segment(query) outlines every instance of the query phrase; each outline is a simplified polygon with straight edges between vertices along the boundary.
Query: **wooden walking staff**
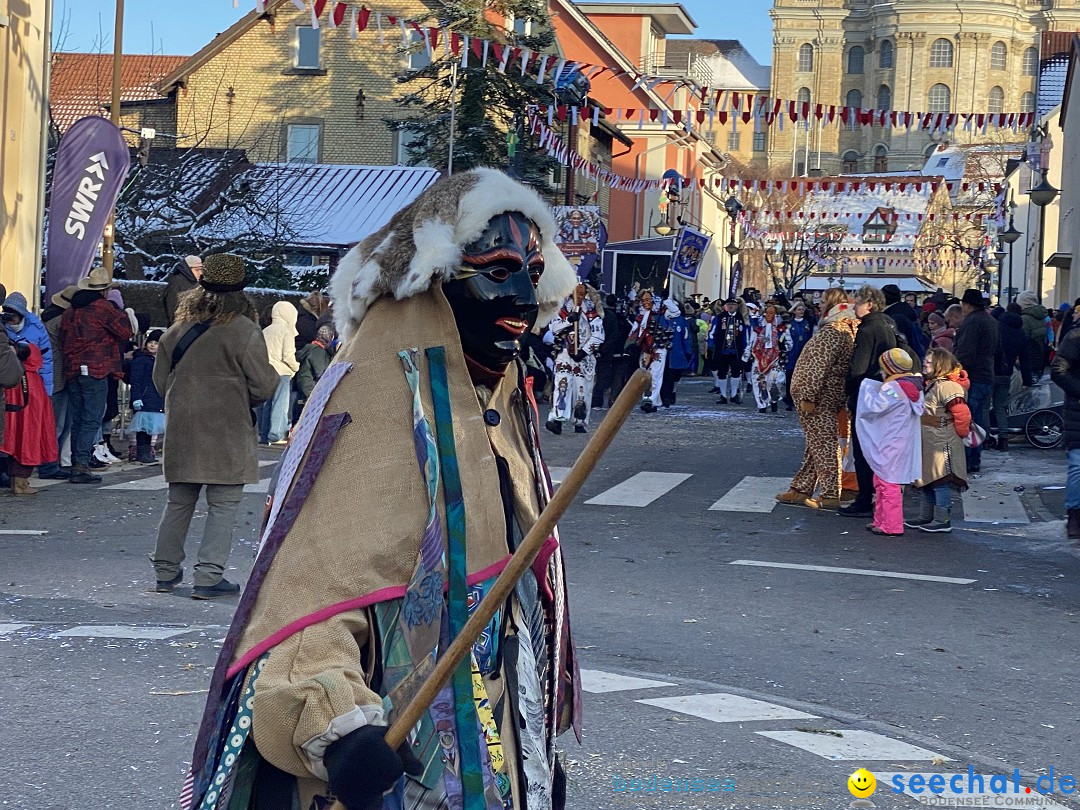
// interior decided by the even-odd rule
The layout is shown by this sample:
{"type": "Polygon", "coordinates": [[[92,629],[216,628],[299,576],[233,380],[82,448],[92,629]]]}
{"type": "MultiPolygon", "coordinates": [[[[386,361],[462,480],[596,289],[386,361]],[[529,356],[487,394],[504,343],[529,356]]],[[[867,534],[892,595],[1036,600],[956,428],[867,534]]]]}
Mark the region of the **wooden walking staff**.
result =
{"type": "MultiPolygon", "coordinates": [[[[435,665],[431,674],[418,690],[413,700],[400,711],[385,735],[386,745],[395,750],[404,743],[409,732],[421,719],[461,661],[468,655],[474,643],[514,589],[522,575],[528,570],[553,530],[651,382],[649,374],[639,368],[631,377],[568,474],[475,611],[435,665]]],[[[336,802],[330,810],[347,810],[341,802],[336,802]]]]}

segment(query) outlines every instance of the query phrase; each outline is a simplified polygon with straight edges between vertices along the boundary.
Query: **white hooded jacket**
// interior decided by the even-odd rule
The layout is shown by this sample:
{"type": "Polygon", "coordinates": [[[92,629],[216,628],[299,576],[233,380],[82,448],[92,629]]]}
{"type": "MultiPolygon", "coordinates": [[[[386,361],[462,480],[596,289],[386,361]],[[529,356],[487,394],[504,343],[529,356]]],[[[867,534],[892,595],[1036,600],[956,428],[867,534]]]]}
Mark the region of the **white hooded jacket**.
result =
{"type": "Polygon", "coordinates": [[[292,377],[300,368],[295,353],[295,338],[297,334],[296,324],[298,316],[298,310],[294,305],[286,301],[280,301],[272,307],[272,323],[262,331],[268,350],[268,360],[279,375],[292,377]]]}

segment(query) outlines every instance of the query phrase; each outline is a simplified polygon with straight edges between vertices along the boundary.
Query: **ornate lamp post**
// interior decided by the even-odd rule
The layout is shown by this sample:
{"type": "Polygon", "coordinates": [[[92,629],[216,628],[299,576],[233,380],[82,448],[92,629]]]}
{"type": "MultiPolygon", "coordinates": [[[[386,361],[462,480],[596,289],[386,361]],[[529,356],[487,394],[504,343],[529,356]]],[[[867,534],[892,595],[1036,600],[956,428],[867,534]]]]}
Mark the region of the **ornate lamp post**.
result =
{"type": "Polygon", "coordinates": [[[1050,183],[1046,176],[1048,171],[1044,170],[1041,182],[1028,192],[1030,201],[1040,209],[1039,241],[1038,264],[1036,276],[1036,293],[1041,303],[1043,296],[1042,286],[1043,276],[1043,267],[1045,251],[1045,223],[1046,209],[1058,196],[1059,190],[1050,183]]]}
{"type": "Polygon", "coordinates": [[[1014,216],[1010,210],[1010,216],[1009,227],[1000,234],[1001,241],[1008,246],[1009,268],[1009,282],[1006,290],[1006,294],[1010,303],[1015,300],[1016,290],[1013,284],[1013,244],[1022,236],[1022,232],[1017,229],[1014,224],[1014,216]]]}

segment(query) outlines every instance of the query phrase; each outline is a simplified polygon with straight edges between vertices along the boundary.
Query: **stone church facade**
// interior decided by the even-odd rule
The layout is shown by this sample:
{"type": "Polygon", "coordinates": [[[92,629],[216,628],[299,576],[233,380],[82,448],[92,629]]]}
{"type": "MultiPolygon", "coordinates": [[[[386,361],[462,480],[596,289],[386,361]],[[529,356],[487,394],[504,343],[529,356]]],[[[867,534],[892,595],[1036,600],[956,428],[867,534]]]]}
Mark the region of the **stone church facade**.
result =
{"type": "MultiPolygon", "coordinates": [[[[919,112],[1025,112],[1035,110],[1040,31],[1080,29],[1080,0],[794,0],[775,0],[772,16],[774,36],[771,94],[775,97],[818,104],[919,112]]],[[[773,126],[769,136],[769,165],[776,174],[787,175],[909,171],[921,166],[942,135],[884,127],[811,126],[810,131],[785,124],[783,132],[773,126]]],[[[958,126],[954,140],[961,143],[999,139],[1024,140],[1024,135],[965,132],[958,126]]]]}

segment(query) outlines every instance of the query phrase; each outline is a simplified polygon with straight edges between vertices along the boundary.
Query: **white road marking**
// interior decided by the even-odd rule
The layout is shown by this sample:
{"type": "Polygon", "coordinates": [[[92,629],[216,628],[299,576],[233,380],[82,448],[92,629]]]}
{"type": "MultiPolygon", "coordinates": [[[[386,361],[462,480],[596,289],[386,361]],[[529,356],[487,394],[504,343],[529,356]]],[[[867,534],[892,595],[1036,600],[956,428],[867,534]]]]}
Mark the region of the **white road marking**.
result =
{"type": "Polygon", "coordinates": [[[788,563],[750,560],[735,560],[728,563],[734,565],[834,573],[850,574],[875,577],[901,579],[951,584],[972,584],[978,580],[972,579],[876,570],[788,563]]]}
{"type": "Polygon", "coordinates": [[[621,691],[674,686],[675,684],[666,682],[620,675],[602,671],[582,669],[580,673],[582,691],[598,694],[621,691]]]}
{"type": "Polygon", "coordinates": [[[49,534],[48,530],[24,530],[4,529],[0,529],[0,535],[27,536],[39,536],[49,534]]]}
{"type": "Polygon", "coordinates": [[[641,699],[636,702],[682,713],[721,723],[778,720],[816,719],[816,716],[775,704],[725,693],[718,693],[649,699],[641,699]]]}
{"type": "Polygon", "coordinates": [[[200,628],[190,627],[142,627],[111,625],[90,625],[70,628],[54,634],[59,637],[106,638],[143,640],[141,639],[161,640],[193,632],[200,628]]]}
{"type": "Polygon", "coordinates": [[[552,466],[548,468],[552,481],[553,486],[556,487],[561,484],[569,473],[571,469],[570,467],[562,467],[552,466]]]}
{"type": "MultiPolygon", "coordinates": [[[[869,731],[842,729],[839,737],[827,734],[812,733],[801,731],[758,731],[757,734],[800,749],[829,760],[838,761],[854,760],[862,762],[883,760],[894,761],[933,761],[941,755],[925,749],[869,731]]],[[[940,758],[950,762],[949,758],[940,758]]]]}
{"type": "Polygon", "coordinates": [[[710,507],[709,511],[743,512],[754,513],[770,513],[779,503],[774,499],[777,493],[787,491],[790,483],[790,478],[746,476],[710,507]]]}
{"type": "MultiPolygon", "coordinates": [[[[956,773],[912,772],[873,772],[877,781],[875,796],[896,795],[892,782],[893,776],[903,776],[904,794],[922,803],[932,799],[934,806],[941,807],[962,806],[1033,808],[1041,810],[1068,810],[1065,806],[1051,800],[1048,796],[1039,794],[1034,785],[1031,794],[1026,793],[1023,781],[1019,793],[1015,793],[1014,783],[1011,774],[1001,774],[1007,777],[1005,787],[1006,793],[994,793],[990,788],[990,777],[996,774],[992,772],[982,773],[982,790],[969,791],[969,776],[967,772],[956,773]],[[936,775],[944,777],[944,793],[936,794],[928,788],[929,779],[936,775]],[[917,775],[924,777],[924,785],[916,795],[909,786],[911,777],[917,775]],[[952,793],[950,781],[956,775],[963,777],[957,783],[963,792],[952,793]]],[[[979,786],[979,781],[973,781],[972,787],[979,786]]]]}
{"type": "MultiPolygon", "coordinates": [[[[123,483],[100,487],[100,489],[109,490],[143,491],[167,489],[168,485],[163,474],[124,482],[123,483]]],[[[259,462],[260,467],[272,466],[279,463],[275,460],[264,460],[259,462]]],[[[245,486],[245,491],[256,492],[267,492],[266,488],[260,489],[249,489],[245,486]]],[[[264,486],[261,480],[258,485],[248,485],[253,487],[264,486]]]]}
{"type": "Polygon", "coordinates": [[[0,635],[3,635],[15,632],[23,628],[30,626],[29,624],[0,624],[0,635]]]}
{"type": "Polygon", "coordinates": [[[632,477],[588,500],[585,504],[594,505],[642,507],[647,506],[691,477],[690,473],[644,472],[639,472],[632,477]]]}

